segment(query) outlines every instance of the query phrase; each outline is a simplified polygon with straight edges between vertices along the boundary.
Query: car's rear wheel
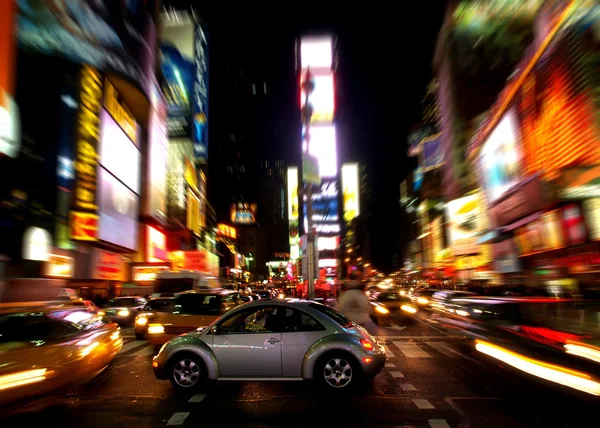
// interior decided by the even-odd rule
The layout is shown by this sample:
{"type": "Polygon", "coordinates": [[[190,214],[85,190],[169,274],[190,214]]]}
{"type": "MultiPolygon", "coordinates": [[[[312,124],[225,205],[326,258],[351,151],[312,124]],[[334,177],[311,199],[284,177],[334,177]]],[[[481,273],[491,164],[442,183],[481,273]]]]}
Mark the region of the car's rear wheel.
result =
{"type": "Polygon", "coordinates": [[[316,378],[323,385],[336,390],[348,390],[358,383],[362,376],[360,368],[355,359],[349,355],[344,353],[332,353],[322,357],[316,369],[316,378]]]}
{"type": "Polygon", "coordinates": [[[169,379],[174,387],[179,390],[192,390],[200,386],[206,378],[206,371],[203,363],[200,358],[192,354],[187,353],[183,353],[179,355],[175,355],[169,365],[169,379]]]}

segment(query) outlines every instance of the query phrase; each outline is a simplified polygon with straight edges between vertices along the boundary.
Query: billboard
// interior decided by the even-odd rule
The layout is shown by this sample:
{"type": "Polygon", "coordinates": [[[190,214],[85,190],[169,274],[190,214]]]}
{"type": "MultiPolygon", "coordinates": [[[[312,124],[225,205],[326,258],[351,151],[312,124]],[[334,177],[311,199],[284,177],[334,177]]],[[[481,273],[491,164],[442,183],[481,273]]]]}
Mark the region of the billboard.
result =
{"type": "Polygon", "coordinates": [[[303,130],[304,137],[303,144],[308,144],[308,150],[309,154],[317,158],[319,167],[319,171],[321,178],[332,178],[337,176],[337,158],[336,135],[336,129],[334,125],[324,125],[322,126],[312,126],[308,131],[303,130]]]}
{"type": "Polygon", "coordinates": [[[150,120],[148,134],[148,178],[149,190],[147,200],[146,214],[162,220],[166,219],[166,183],[168,148],[168,143],[166,121],[166,105],[162,99],[158,88],[155,85],[152,90],[151,99],[152,108],[150,114],[150,120]]]}
{"type": "Polygon", "coordinates": [[[193,231],[195,233],[199,235],[200,233],[200,200],[195,193],[188,189],[187,196],[187,216],[186,227],[193,231]]]}
{"type": "Polygon", "coordinates": [[[480,161],[480,165],[488,201],[492,203],[502,197],[506,192],[520,181],[521,177],[520,170],[521,154],[519,144],[519,125],[515,110],[512,109],[507,111],[496,127],[491,133],[481,149],[480,161]]]}
{"type": "Polygon", "coordinates": [[[98,239],[97,173],[99,134],[101,105],[103,90],[103,81],[99,71],[86,65],[81,68],[79,94],[80,103],[74,139],[76,143],[75,152],[75,184],[73,194],[73,205],[70,217],[70,233],[72,239],[93,241],[98,239]]]}
{"type": "Polygon", "coordinates": [[[347,163],[342,166],[341,171],[343,202],[343,206],[344,212],[343,217],[345,222],[349,222],[355,218],[360,214],[359,187],[359,169],[357,163],[347,163]]]}
{"type": "Polygon", "coordinates": [[[242,225],[251,225],[256,224],[256,218],[257,204],[251,203],[240,202],[231,204],[231,208],[230,212],[231,222],[235,224],[242,225]]]}
{"type": "Polygon", "coordinates": [[[0,68],[0,155],[5,155],[14,158],[17,156],[20,145],[20,123],[18,107],[12,97],[14,93],[14,71],[16,59],[13,21],[14,23],[15,3],[12,1],[5,1],[0,4],[0,63],[3,65],[0,68]]]}
{"type": "Polygon", "coordinates": [[[421,142],[422,148],[421,153],[423,158],[422,163],[423,171],[426,172],[435,169],[440,168],[444,163],[444,158],[442,148],[442,144],[441,133],[426,138],[421,142]]]}
{"type": "Polygon", "coordinates": [[[208,50],[206,36],[202,28],[189,13],[178,11],[176,20],[169,19],[170,14],[163,14],[160,50],[160,59],[163,76],[163,92],[167,101],[169,137],[190,138],[194,145],[194,159],[203,163],[207,161],[208,155],[208,132],[207,125],[208,103],[208,50]]]}
{"type": "Polygon", "coordinates": [[[485,230],[485,209],[480,192],[447,203],[446,208],[448,222],[449,238],[449,242],[454,256],[474,254],[479,252],[477,244],[477,236],[485,230]]]}
{"type": "Polygon", "coordinates": [[[124,2],[120,0],[79,0],[67,2],[43,2],[36,0],[17,0],[18,7],[17,34],[19,45],[26,50],[64,58],[80,64],[86,64],[104,71],[113,71],[123,75],[137,84],[147,95],[150,91],[155,65],[155,50],[156,28],[143,0],[131,0],[124,2]]]}
{"type": "Polygon", "coordinates": [[[99,239],[133,250],[137,250],[138,238],[138,228],[139,196],[111,174],[105,168],[100,167],[98,176],[99,182],[100,204],[99,239]]]}
{"type": "Polygon", "coordinates": [[[328,71],[331,70],[333,63],[333,41],[331,36],[325,37],[302,37],[300,44],[300,59],[301,69],[305,69],[310,68],[311,70],[324,69],[328,71]]]}
{"type": "MultiPolygon", "coordinates": [[[[334,85],[334,74],[330,72],[323,74],[312,74],[313,91],[308,96],[308,104],[312,109],[311,123],[332,123],[334,114],[334,96],[335,92],[334,85]]],[[[307,101],[307,97],[302,85],[306,77],[306,73],[302,73],[300,79],[300,85],[301,89],[300,94],[300,105],[302,109],[307,101]]]]}
{"type": "Polygon", "coordinates": [[[290,245],[297,245],[299,241],[299,207],[298,184],[298,167],[288,167],[287,172],[287,188],[288,210],[289,234],[289,241],[290,245]]]}

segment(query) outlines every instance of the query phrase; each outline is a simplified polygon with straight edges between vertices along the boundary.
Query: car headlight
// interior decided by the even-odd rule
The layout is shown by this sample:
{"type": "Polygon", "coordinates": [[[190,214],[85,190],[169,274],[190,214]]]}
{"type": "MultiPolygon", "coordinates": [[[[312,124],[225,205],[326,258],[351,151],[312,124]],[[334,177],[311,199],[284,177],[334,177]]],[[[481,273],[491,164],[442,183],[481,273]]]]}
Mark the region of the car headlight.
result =
{"type": "Polygon", "coordinates": [[[101,317],[106,315],[104,311],[98,311],[97,314],[98,316],[102,316],[101,317]]]}
{"type": "Polygon", "coordinates": [[[150,324],[148,328],[148,333],[151,334],[163,334],[165,330],[163,325],[161,324],[150,324]]]}
{"type": "Polygon", "coordinates": [[[121,317],[125,317],[129,316],[130,313],[129,310],[119,310],[117,313],[117,315],[121,317]]]}
{"type": "Polygon", "coordinates": [[[400,309],[404,311],[409,313],[413,313],[413,314],[417,312],[417,309],[411,306],[407,305],[402,305],[400,309]]]}
{"type": "Polygon", "coordinates": [[[405,290],[401,290],[400,293],[401,296],[405,296],[406,295],[406,291],[405,290]]]}
{"type": "Polygon", "coordinates": [[[420,296],[417,300],[417,303],[423,305],[425,305],[429,303],[429,300],[425,298],[421,297],[420,296]]]}
{"type": "Polygon", "coordinates": [[[375,311],[381,314],[389,314],[389,310],[386,308],[382,306],[376,306],[375,309],[375,311]]]}
{"type": "Polygon", "coordinates": [[[139,316],[141,317],[137,317],[135,323],[136,321],[136,325],[143,326],[147,324],[148,322],[148,321],[147,317],[143,316],[139,316]]]}

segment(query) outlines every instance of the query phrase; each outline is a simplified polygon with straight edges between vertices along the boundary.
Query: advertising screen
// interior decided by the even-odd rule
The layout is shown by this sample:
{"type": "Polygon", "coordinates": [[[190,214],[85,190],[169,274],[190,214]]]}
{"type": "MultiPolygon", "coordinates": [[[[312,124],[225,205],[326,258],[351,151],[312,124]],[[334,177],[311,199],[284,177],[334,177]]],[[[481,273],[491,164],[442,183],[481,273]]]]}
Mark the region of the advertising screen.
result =
{"type": "Polygon", "coordinates": [[[441,141],[441,134],[437,134],[423,140],[422,145],[422,151],[423,161],[422,163],[424,171],[429,171],[440,167],[444,164],[444,160],[441,141]]]}
{"type": "Polygon", "coordinates": [[[449,227],[449,239],[453,255],[460,255],[473,254],[478,252],[477,241],[477,235],[483,230],[484,218],[483,220],[484,212],[481,196],[479,193],[454,200],[450,202],[446,205],[447,216],[449,227]]]}
{"type": "MultiPolygon", "coordinates": [[[[309,105],[313,108],[311,120],[312,123],[328,123],[332,122],[334,113],[334,96],[335,92],[334,85],[334,76],[332,72],[325,74],[313,74],[312,79],[314,86],[314,90],[309,94],[308,101],[309,105]]],[[[306,94],[302,88],[300,92],[301,100],[300,99],[301,109],[306,103],[306,94]]],[[[301,74],[301,88],[306,76],[306,74],[301,74]]]]}
{"type": "Polygon", "coordinates": [[[318,38],[306,37],[301,39],[300,53],[301,59],[301,68],[304,69],[310,68],[311,70],[318,69],[323,69],[330,70],[333,63],[332,37],[324,37],[318,38]]]}
{"type": "Polygon", "coordinates": [[[518,122],[515,110],[511,109],[505,114],[491,133],[482,148],[481,153],[480,163],[488,199],[490,203],[495,201],[505,194],[508,190],[519,182],[520,178],[520,169],[521,155],[519,145],[519,139],[518,122]]]}
{"type": "Polygon", "coordinates": [[[558,211],[551,211],[543,215],[538,219],[520,228],[515,231],[515,242],[518,248],[520,255],[524,255],[561,248],[565,245],[565,240],[558,211]]]}
{"type": "Polygon", "coordinates": [[[190,190],[188,190],[187,197],[187,227],[198,235],[200,232],[200,201],[198,197],[190,190]]]}
{"type": "Polygon", "coordinates": [[[166,216],[166,181],[168,150],[168,143],[166,123],[166,105],[161,101],[157,101],[151,111],[148,137],[149,143],[149,169],[148,173],[150,190],[149,190],[147,214],[163,220],[166,216]]]}
{"type": "Polygon", "coordinates": [[[137,194],[140,194],[140,152],[115,121],[104,108],[101,110],[100,117],[101,128],[100,133],[100,162],[107,170],[120,179],[123,183],[137,194]]]}
{"type": "Polygon", "coordinates": [[[133,250],[137,249],[138,227],[137,228],[139,197],[102,167],[99,168],[100,217],[99,238],[104,241],[112,243],[133,250]]]}
{"type": "Polygon", "coordinates": [[[230,215],[232,223],[237,224],[247,225],[251,225],[256,223],[256,216],[257,204],[243,203],[233,203],[231,206],[230,215]]]}
{"type": "Polygon", "coordinates": [[[323,178],[331,178],[337,176],[337,158],[336,135],[336,131],[335,126],[332,125],[328,126],[314,126],[309,129],[310,136],[309,149],[309,153],[318,159],[320,176],[323,178]]]}
{"type": "Polygon", "coordinates": [[[341,170],[341,174],[343,193],[344,215],[343,213],[344,221],[348,222],[355,218],[360,214],[359,203],[359,191],[358,178],[359,172],[357,163],[352,163],[348,164],[344,164],[341,170]]]}
{"type": "Polygon", "coordinates": [[[321,236],[319,237],[318,238],[318,250],[321,251],[329,251],[336,250],[336,249],[338,245],[338,238],[336,237],[325,237],[321,236]]]}
{"type": "Polygon", "coordinates": [[[115,71],[133,80],[147,93],[149,93],[155,66],[155,53],[156,28],[143,0],[130,0],[125,2],[118,0],[83,0],[64,2],[42,2],[35,0],[18,0],[19,15],[17,22],[17,34],[19,45],[26,50],[62,57],[80,64],[86,64],[104,71],[115,71]]]}
{"type": "Polygon", "coordinates": [[[298,186],[298,167],[288,167],[287,174],[288,221],[289,223],[289,241],[290,245],[297,245],[299,241],[299,209],[298,186]]]}

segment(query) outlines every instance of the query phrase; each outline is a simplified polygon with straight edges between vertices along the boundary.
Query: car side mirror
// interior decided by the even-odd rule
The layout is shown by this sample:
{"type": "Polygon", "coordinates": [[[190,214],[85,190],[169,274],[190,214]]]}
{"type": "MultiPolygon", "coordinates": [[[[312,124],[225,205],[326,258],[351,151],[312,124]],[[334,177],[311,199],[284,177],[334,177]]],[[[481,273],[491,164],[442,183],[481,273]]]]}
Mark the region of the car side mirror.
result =
{"type": "Polygon", "coordinates": [[[218,333],[218,328],[217,326],[213,326],[210,330],[209,334],[210,333],[212,335],[217,335],[218,333]]]}

